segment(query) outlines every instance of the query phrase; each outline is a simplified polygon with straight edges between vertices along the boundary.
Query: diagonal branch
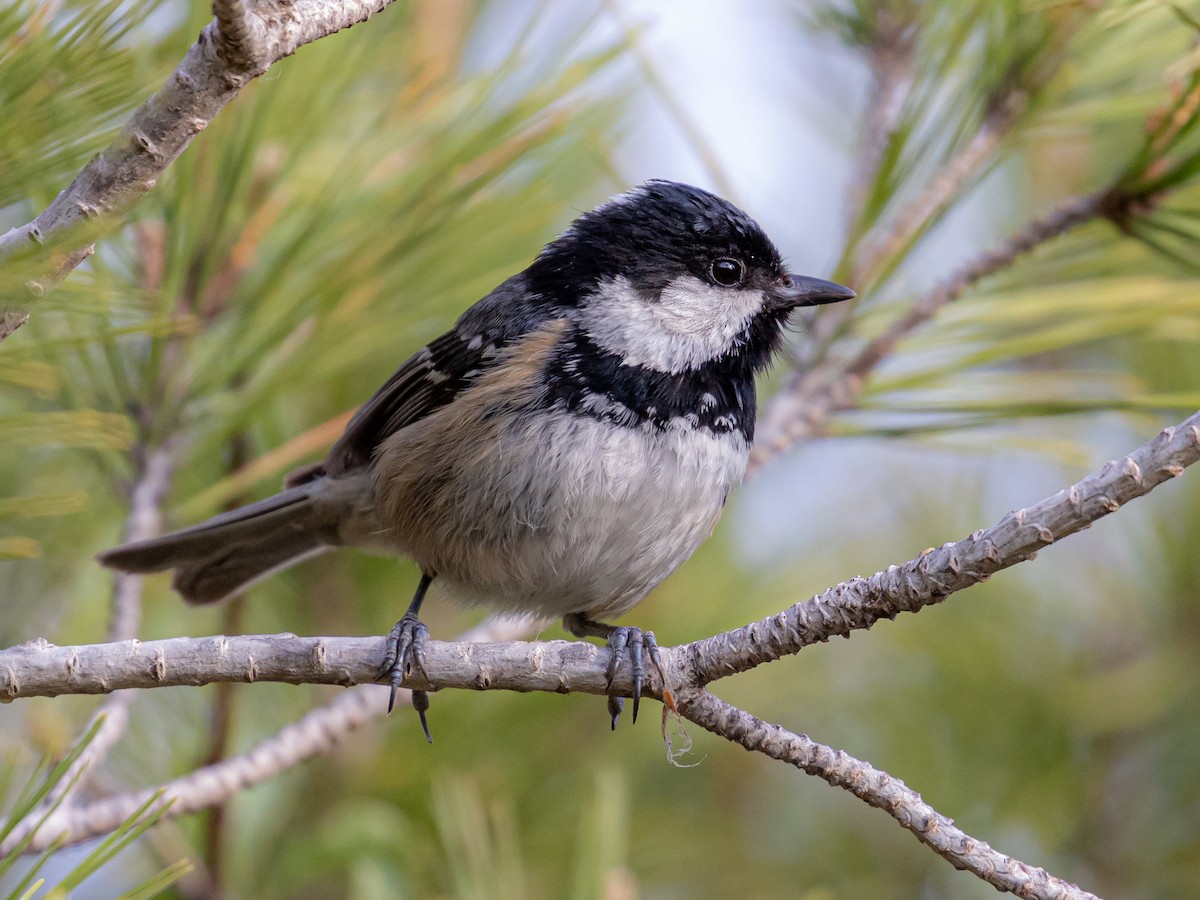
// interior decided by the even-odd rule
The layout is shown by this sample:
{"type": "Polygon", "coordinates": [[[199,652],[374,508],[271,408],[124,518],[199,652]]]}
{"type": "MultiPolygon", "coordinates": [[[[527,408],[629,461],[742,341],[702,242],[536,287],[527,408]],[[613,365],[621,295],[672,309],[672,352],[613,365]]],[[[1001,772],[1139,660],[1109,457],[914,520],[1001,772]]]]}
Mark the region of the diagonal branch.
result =
{"type": "Polygon", "coordinates": [[[1034,557],[1039,550],[1082,529],[1179,474],[1200,459],[1200,415],[1199,411],[1176,426],[1166,428],[1155,439],[1056,494],[1029,507],[1007,513],[995,526],[925,553],[899,567],[894,566],[867,579],[856,578],[768,619],[691,644],[697,679],[702,684],[797,652],[805,646],[872,626],[875,622],[941,602],[953,593],[988,579],[993,573],[1034,557]]]}
{"type": "Polygon", "coordinates": [[[679,712],[692,722],[747,749],[790,764],[850,793],[876,808],[884,810],[921,841],[960,870],[969,871],[998,890],[1048,900],[1096,900],[1095,896],[1046,872],[997,851],[958,828],[951,819],[939,813],[901,781],[863,761],[758,718],[713,696],[705,690],[683,693],[678,700],[679,712]]]}
{"type": "MultiPolygon", "coordinates": [[[[129,690],[112,694],[92,716],[83,731],[88,733],[98,719],[102,721],[91,741],[56,787],[29,816],[35,820],[83,784],[80,774],[98,765],[126,732],[134,693],[129,690]]],[[[148,452],[139,464],[140,471],[132,487],[125,539],[130,541],[150,539],[158,535],[162,526],[161,503],[167,491],[172,464],[171,457],[165,449],[148,452]]],[[[109,641],[133,640],[137,633],[141,614],[143,576],[120,573],[113,577],[113,598],[108,637],[109,641]]]]}
{"type": "Polygon", "coordinates": [[[250,0],[213,0],[212,8],[216,24],[217,50],[232,69],[259,74],[272,64],[268,56],[266,27],[258,15],[249,10],[250,0]]]}
{"type": "MultiPolygon", "coordinates": [[[[698,686],[795,653],[811,644],[873,626],[879,620],[920,609],[985,580],[997,571],[1033,558],[1039,550],[1086,527],[1175,476],[1200,459],[1200,411],[1124,457],[1030,507],[1008,513],[997,524],[869,577],[853,579],[765,620],[663,652],[670,686],[698,686]]],[[[0,652],[0,695],[9,700],[27,697],[106,693],[124,689],[261,681],[350,685],[374,681],[385,659],[385,643],[382,637],[300,637],[286,634],[196,638],[59,647],[39,639],[0,652]]],[[[426,679],[415,673],[404,683],[417,688],[605,693],[609,650],[578,641],[472,643],[429,641],[426,653],[426,679]]],[[[618,692],[631,689],[626,673],[613,682],[618,692]]]]}
{"type": "Polygon", "coordinates": [[[868,48],[868,57],[872,86],[863,117],[863,127],[857,161],[849,188],[849,213],[847,217],[851,236],[860,230],[870,189],[878,179],[890,144],[895,137],[913,79],[913,57],[916,45],[916,31],[911,22],[883,4],[876,12],[876,32],[868,48]]]}
{"type": "MultiPolygon", "coordinates": [[[[940,601],[1006,567],[1032,558],[1039,549],[1086,527],[1200,461],[1200,416],[1199,412],[1123,458],[1033,506],[1007,514],[997,525],[866,579],[855,579],[769,619],[688,645],[663,650],[666,679],[682,714],[709,730],[803,768],[889,812],[921,839],[960,868],[967,868],[1000,889],[1037,897],[1084,897],[1088,895],[1036,868],[1009,858],[966,836],[899,782],[861,762],[765,723],[710,696],[702,688],[710,681],[795,652],[807,646],[940,601]]],[[[0,693],[7,698],[113,691],[122,688],[264,680],[345,684],[375,680],[385,656],[382,638],[305,638],[279,635],[167,640],[58,648],[41,641],[0,651],[0,693]]],[[[578,641],[462,643],[430,641],[426,653],[427,681],[416,673],[406,681],[410,687],[606,693],[609,650],[578,641]]],[[[364,686],[311,713],[245,755],[196,771],[161,787],[176,801],[167,814],[178,815],[211,805],[320,751],[385,709],[378,691],[364,686]]],[[[59,811],[34,838],[31,852],[46,847],[61,833],[72,844],[111,830],[154,793],[155,787],[59,811]]],[[[632,689],[628,671],[623,668],[611,687],[627,697],[632,689]]],[[[32,820],[16,829],[0,853],[8,852],[33,826],[32,820]]],[[[664,686],[654,683],[643,693],[661,698],[664,686]]]]}
{"type": "Polygon", "coordinates": [[[1113,190],[1073,198],[1028,224],[1000,245],[983,253],[926,295],[920,298],[881,335],[870,342],[848,361],[821,365],[793,374],[788,383],[771,401],[752,452],[751,470],[772,456],[797,443],[822,433],[828,417],[836,412],[855,407],[868,375],[894,350],[901,340],[933,318],[942,308],[958,299],[983,279],[1006,268],[1023,255],[1082,224],[1106,215],[1113,204],[1113,190]]]}
{"type": "Polygon", "coordinates": [[[213,5],[218,19],[206,26],[166,84],[132,115],[115,141],[91,160],[67,188],[34,220],[0,235],[0,262],[18,258],[31,268],[19,296],[0,296],[0,342],[27,320],[29,304],[49,292],[94,250],[93,241],[105,226],[112,227],[152,188],[163,172],[241,89],[277,61],[293,54],[299,47],[364,21],[390,4],[393,0],[260,0],[252,6],[238,0],[219,0],[213,5]]]}

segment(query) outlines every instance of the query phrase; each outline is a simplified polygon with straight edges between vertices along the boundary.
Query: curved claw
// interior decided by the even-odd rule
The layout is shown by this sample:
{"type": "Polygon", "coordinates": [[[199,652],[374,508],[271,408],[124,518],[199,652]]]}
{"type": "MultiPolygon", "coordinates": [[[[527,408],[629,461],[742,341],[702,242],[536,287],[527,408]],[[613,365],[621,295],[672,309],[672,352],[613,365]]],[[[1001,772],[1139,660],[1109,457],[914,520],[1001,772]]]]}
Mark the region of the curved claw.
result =
{"type": "Polygon", "coordinates": [[[615,731],[618,719],[624,707],[624,702],[623,698],[613,695],[609,695],[607,699],[607,706],[611,719],[611,730],[615,731]]]}
{"type": "Polygon", "coordinates": [[[412,690],[412,705],[418,714],[420,723],[427,743],[432,744],[433,740],[427,722],[426,713],[429,708],[429,699],[428,692],[419,690],[412,690]]]}
{"type": "MultiPolygon", "coordinates": [[[[606,643],[612,652],[606,673],[607,687],[611,690],[622,658],[627,652],[632,668],[632,722],[636,723],[640,705],[640,699],[645,678],[644,652],[648,653],[652,663],[665,681],[659,650],[654,633],[630,625],[614,628],[606,643]]],[[[612,718],[612,726],[615,731],[617,719],[623,708],[623,699],[609,694],[609,711],[612,718]]]]}
{"type": "MultiPolygon", "coordinates": [[[[428,628],[419,620],[411,608],[388,633],[386,662],[379,676],[388,680],[391,688],[388,704],[388,713],[392,713],[398,693],[406,674],[417,670],[428,681],[428,675],[426,670],[424,645],[429,636],[428,628]]],[[[426,715],[429,705],[428,691],[412,690],[412,703],[418,714],[426,740],[432,744],[432,739],[428,726],[426,715]]]]}
{"type": "Polygon", "coordinates": [[[614,731],[624,701],[611,692],[623,656],[628,652],[632,668],[632,693],[633,703],[632,719],[636,723],[645,675],[644,653],[649,655],[650,661],[657,671],[666,695],[666,676],[660,652],[653,632],[630,626],[614,626],[595,621],[583,613],[573,613],[564,617],[563,624],[567,630],[579,637],[598,637],[606,639],[607,646],[612,651],[606,670],[606,687],[608,695],[608,707],[614,731]]]}

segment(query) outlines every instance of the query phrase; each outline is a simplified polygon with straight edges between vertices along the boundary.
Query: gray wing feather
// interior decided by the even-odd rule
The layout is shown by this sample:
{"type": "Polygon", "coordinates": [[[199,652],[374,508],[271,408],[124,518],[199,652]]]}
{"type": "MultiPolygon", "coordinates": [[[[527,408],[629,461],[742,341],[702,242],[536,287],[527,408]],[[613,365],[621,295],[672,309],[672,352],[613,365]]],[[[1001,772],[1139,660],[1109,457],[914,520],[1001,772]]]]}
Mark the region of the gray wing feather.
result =
{"type": "Polygon", "coordinates": [[[378,448],[387,437],[449,403],[495,363],[502,348],[545,323],[552,316],[545,304],[526,292],[523,274],[509,279],[466,311],[460,318],[455,328],[424,347],[395,372],[391,377],[351,419],[342,436],[333,446],[322,469],[314,470],[312,477],[322,474],[336,475],[368,465],[378,448]]]}

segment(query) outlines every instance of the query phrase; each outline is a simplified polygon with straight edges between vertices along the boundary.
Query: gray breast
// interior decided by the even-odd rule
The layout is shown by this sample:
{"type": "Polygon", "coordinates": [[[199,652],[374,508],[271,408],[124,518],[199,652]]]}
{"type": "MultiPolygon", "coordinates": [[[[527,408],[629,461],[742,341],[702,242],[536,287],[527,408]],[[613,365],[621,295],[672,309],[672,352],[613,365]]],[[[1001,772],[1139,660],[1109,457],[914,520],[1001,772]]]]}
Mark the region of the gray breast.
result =
{"type": "Polygon", "coordinates": [[[460,601],[552,616],[582,611],[594,617],[616,616],[632,607],[694,552],[716,524],[729,489],[743,476],[748,452],[747,441],[737,432],[718,434],[675,420],[666,429],[620,427],[563,410],[513,418],[483,442],[448,452],[444,446],[437,465],[427,468],[421,491],[410,489],[408,497],[390,497],[389,508],[420,504],[430,513],[418,521],[402,515],[391,517],[395,542],[421,565],[438,573],[438,585],[460,601]]]}

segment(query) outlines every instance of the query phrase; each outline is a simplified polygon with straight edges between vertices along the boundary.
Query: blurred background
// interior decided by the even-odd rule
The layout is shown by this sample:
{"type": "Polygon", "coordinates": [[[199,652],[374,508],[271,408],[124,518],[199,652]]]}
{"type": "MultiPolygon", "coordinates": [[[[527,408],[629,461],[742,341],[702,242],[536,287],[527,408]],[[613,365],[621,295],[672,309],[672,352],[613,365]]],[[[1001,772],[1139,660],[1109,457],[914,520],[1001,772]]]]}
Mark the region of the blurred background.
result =
{"type": "MultiPolygon", "coordinates": [[[[673,645],[757,620],[843,580],[901,562],[1045,497],[1200,407],[1200,197],[1192,122],[1200,6],[1195,3],[911,0],[588,2],[401,0],[369,22],[302,49],[241,93],[115,232],[0,349],[0,647],[42,636],[59,645],[103,640],[112,580],[90,557],[121,539],[129,486],[151,449],[169,445],[178,462],[164,511],[179,526],[274,491],[286,470],[318,458],[352,410],[406,357],[532,256],[579,212],[648,177],[688,181],[723,194],[758,218],[798,272],[847,281],[861,293],[855,317],[821,347],[795,331],[798,363],[850,352],[959,267],[1067,198],[1141,178],[1147,203],[1074,230],[980,284],[901,344],[870,379],[858,409],[832,418],[827,435],[774,454],[735,497],[714,538],[629,618],[673,645]],[[945,199],[913,226],[904,215],[940,179],[957,179],[945,199]]],[[[685,769],[669,765],[654,715],[611,733],[597,697],[449,692],[434,697],[430,748],[408,709],[358,731],[334,750],[240,794],[225,807],[162,824],[84,883],[74,896],[111,897],[185,856],[196,869],[167,892],[180,898],[493,897],[992,897],[993,889],[951,868],[881,813],[817,780],[698,732],[685,769]]],[[[714,692],[762,717],[868,760],[911,786],[976,838],[1105,896],[1194,897],[1200,874],[1200,478],[1192,472],[1090,530],[943,604],[715,685],[714,692]]],[[[211,14],[202,1],[11,0],[0,8],[0,229],[30,220],[167,77],[211,14]]],[[[162,576],[147,580],[142,638],[238,633],[381,634],[406,606],[418,574],[410,564],[346,553],[317,558],[221,608],[185,609],[162,576]]],[[[143,691],[125,735],[87,788],[94,795],[150,786],[251,747],[338,693],[335,688],[266,685],[143,691]]],[[[38,758],[66,750],[99,700],[70,696],[0,707],[0,753],[11,786],[29,781],[38,758]]],[[[435,604],[425,618],[435,638],[456,635],[481,615],[435,604]]],[[[87,853],[84,847],[51,860],[50,883],[87,853]]],[[[762,394],[788,381],[781,363],[762,394]]]]}

